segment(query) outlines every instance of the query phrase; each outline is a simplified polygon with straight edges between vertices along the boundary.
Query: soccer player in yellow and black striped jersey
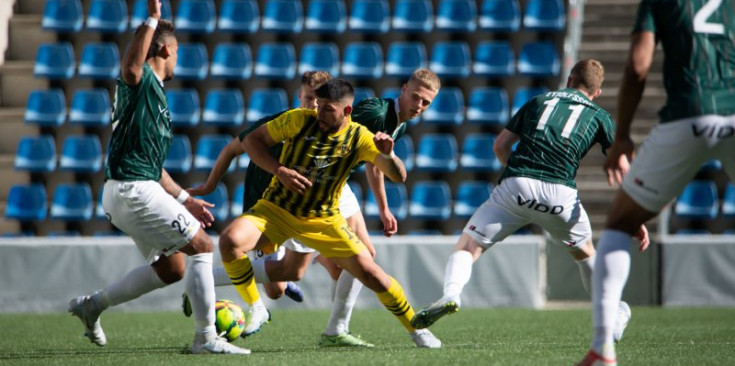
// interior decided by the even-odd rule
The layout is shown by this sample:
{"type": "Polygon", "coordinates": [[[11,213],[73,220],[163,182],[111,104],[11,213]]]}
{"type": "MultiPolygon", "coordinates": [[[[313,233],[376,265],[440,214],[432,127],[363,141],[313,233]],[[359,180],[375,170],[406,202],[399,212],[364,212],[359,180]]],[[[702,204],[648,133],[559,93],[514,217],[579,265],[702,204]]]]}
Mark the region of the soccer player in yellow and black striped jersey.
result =
{"type": "Polygon", "coordinates": [[[383,305],[393,313],[409,332],[416,330],[409,323],[414,313],[399,283],[377,265],[363,243],[356,236],[340,213],[338,207],[339,194],[352,168],[362,161],[372,163],[390,179],[399,182],[405,181],[406,171],[402,161],[392,153],[393,140],[389,135],[379,132],[374,135],[365,127],[350,120],[354,90],[348,82],[335,78],[317,89],[318,107],[316,111],[304,109],[291,110],[253,131],[246,138],[246,148],[251,160],[275,176],[261,199],[249,211],[226,228],[220,238],[220,249],[225,268],[243,299],[254,308],[264,308],[254,281],[252,267],[246,253],[269,243],[280,243],[292,237],[317,250],[324,256],[330,258],[374,291],[383,305]],[[269,153],[267,147],[282,141],[286,144],[278,161],[269,153]]]}

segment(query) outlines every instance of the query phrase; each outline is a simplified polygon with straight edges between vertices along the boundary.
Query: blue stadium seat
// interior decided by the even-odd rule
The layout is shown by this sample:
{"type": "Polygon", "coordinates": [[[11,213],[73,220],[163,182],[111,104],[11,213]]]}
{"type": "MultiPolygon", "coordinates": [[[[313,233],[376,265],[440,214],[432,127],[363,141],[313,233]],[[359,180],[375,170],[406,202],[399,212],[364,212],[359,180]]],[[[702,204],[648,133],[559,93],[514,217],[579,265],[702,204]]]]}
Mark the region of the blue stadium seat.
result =
{"type": "Polygon", "coordinates": [[[104,184],[99,188],[98,193],[97,200],[95,204],[95,211],[94,216],[96,219],[103,220],[107,220],[106,213],[103,206],[103,202],[104,184]]]}
{"type": "Polygon", "coordinates": [[[259,88],[260,89],[255,89],[251,92],[248,105],[247,117],[248,123],[253,123],[263,118],[283,111],[288,109],[287,93],[282,89],[275,88],[271,89],[259,88]]]}
{"type": "Polygon", "coordinates": [[[47,0],[44,9],[41,25],[43,30],[48,31],[54,31],[60,33],[64,33],[77,32],[81,30],[83,23],[83,12],[81,0],[47,0]]]}
{"type": "Polygon", "coordinates": [[[416,163],[416,169],[420,171],[445,172],[452,172],[457,169],[458,151],[456,138],[451,134],[425,134],[421,139],[417,148],[416,163]]]}
{"type": "Polygon", "coordinates": [[[426,48],[422,42],[394,42],[388,47],[385,69],[386,76],[404,78],[408,78],[417,68],[424,68],[428,65],[426,48]]]}
{"type": "Polygon", "coordinates": [[[48,209],[47,196],[45,188],[42,184],[34,183],[30,184],[13,185],[9,191],[5,213],[6,218],[11,219],[16,219],[22,221],[40,221],[46,218],[48,209]]]}
{"type": "Polygon", "coordinates": [[[423,33],[431,32],[433,28],[433,7],[431,1],[425,0],[397,0],[394,9],[394,14],[392,20],[392,26],[394,31],[402,32],[423,33]]]}
{"type": "Polygon", "coordinates": [[[464,42],[446,41],[436,42],[433,48],[430,63],[430,69],[436,73],[441,78],[465,78],[470,75],[471,67],[471,55],[469,45],[464,42]]]}
{"type": "Polygon", "coordinates": [[[253,63],[251,50],[248,44],[244,43],[218,43],[214,50],[210,73],[212,78],[218,78],[234,80],[245,80],[250,78],[252,73],[252,63],[253,63]]]}
{"type": "Polygon", "coordinates": [[[178,79],[187,80],[204,80],[207,76],[208,68],[208,55],[206,47],[201,43],[192,43],[188,44],[179,44],[178,53],[177,51],[178,61],[174,73],[178,79]]]}
{"type": "Polygon", "coordinates": [[[34,172],[50,172],[54,170],[56,166],[56,145],[53,136],[49,135],[42,135],[38,136],[24,136],[19,140],[14,163],[15,169],[34,172]]]}
{"type": "Polygon", "coordinates": [[[262,31],[267,31],[279,33],[300,33],[303,28],[303,10],[301,0],[267,0],[262,17],[261,26],[262,31]]]}
{"type": "MultiPolygon", "coordinates": [[[[208,208],[214,217],[216,221],[224,221],[228,219],[230,207],[229,206],[229,201],[227,189],[224,184],[220,182],[215,188],[214,191],[204,196],[197,197],[207,202],[211,203],[215,205],[214,207],[208,208]]],[[[194,185],[198,186],[199,184],[194,185]]]]}
{"type": "Polygon", "coordinates": [[[521,49],[517,63],[517,70],[520,75],[536,77],[548,77],[558,75],[560,70],[560,58],[553,43],[544,41],[539,41],[526,44],[521,49]]]}
{"type": "Polygon", "coordinates": [[[721,170],[722,168],[722,164],[720,160],[716,159],[711,159],[706,162],[700,167],[700,172],[703,173],[713,173],[721,170]]]}
{"type": "Polygon", "coordinates": [[[494,135],[479,133],[471,133],[466,136],[462,148],[462,154],[460,158],[460,165],[464,170],[493,172],[498,172],[502,167],[493,150],[493,146],[495,139],[494,135]]]}
{"type": "Polygon", "coordinates": [[[380,44],[373,42],[358,43],[349,43],[346,47],[344,51],[342,67],[342,76],[350,78],[361,79],[378,79],[382,76],[383,68],[383,54],[380,44]]]}
{"type": "Polygon", "coordinates": [[[523,19],[523,24],[525,29],[531,31],[560,31],[564,30],[565,24],[566,14],[562,0],[528,0],[523,19]]]}
{"type": "Polygon", "coordinates": [[[260,19],[258,3],[254,0],[224,0],[221,5],[218,20],[218,30],[228,32],[239,34],[254,33],[258,31],[260,19]]]}
{"type": "Polygon", "coordinates": [[[440,0],[438,6],[435,23],[438,31],[459,32],[474,32],[477,26],[476,22],[477,16],[476,0],[440,0]]]}
{"type": "Polygon", "coordinates": [[[293,45],[289,43],[264,43],[259,46],[255,67],[255,75],[260,78],[289,80],[295,77],[296,71],[296,62],[295,51],[293,45]]]}
{"type": "Polygon", "coordinates": [[[685,188],[677,200],[674,211],[676,215],[683,218],[702,219],[713,219],[717,216],[719,203],[718,198],[717,188],[714,182],[710,181],[693,180],[685,188]]]}
{"type": "Polygon", "coordinates": [[[72,221],[87,221],[92,218],[94,205],[93,204],[91,187],[86,183],[76,183],[74,184],[59,184],[54,191],[50,213],[50,217],[54,219],[72,221]]]}
{"type": "Polygon", "coordinates": [[[495,125],[505,125],[509,117],[509,105],[507,93],[505,89],[490,87],[479,87],[472,90],[470,94],[466,117],[468,123],[476,124],[495,125]]]}
{"type": "Polygon", "coordinates": [[[60,238],[71,237],[82,237],[81,232],[74,230],[52,230],[48,232],[47,231],[46,237],[53,237],[57,238],[62,237],[60,238]]]}
{"type": "Polygon", "coordinates": [[[454,215],[463,218],[468,218],[472,216],[479,206],[483,204],[490,196],[493,187],[491,183],[476,181],[464,181],[459,184],[457,190],[454,205],[454,215]]]}
{"type": "Polygon", "coordinates": [[[464,97],[460,88],[454,87],[445,87],[440,89],[430,106],[423,114],[422,118],[422,122],[431,124],[444,125],[458,125],[462,123],[464,119],[464,106],[465,108],[464,97]]]}
{"type": "Polygon", "coordinates": [[[505,41],[483,41],[478,43],[475,49],[475,56],[473,64],[473,73],[476,75],[494,77],[503,77],[512,76],[515,72],[515,59],[513,50],[509,42],[505,41]]]}
{"type": "Polygon", "coordinates": [[[500,32],[515,32],[519,30],[520,26],[520,8],[518,0],[483,0],[478,21],[481,31],[500,32]]]}
{"type": "Polygon", "coordinates": [[[678,229],[675,231],[675,235],[712,235],[712,232],[706,229],[694,229],[688,228],[690,229],[678,229]]]}
{"type": "Polygon", "coordinates": [[[364,202],[363,199],[363,191],[361,185],[356,181],[347,181],[346,183],[355,196],[361,211],[363,211],[364,202]]]}
{"type": "Polygon", "coordinates": [[[81,58],[79,68],[79,77],[85,77],[97,80],[110,80],[118,78],[120,74],[120,55],[116,44],[112,43],[88,43],[82,50],[81,58]]]}
{"type": "Polygon", "coordinates": [[[174,24],[177,32],[192,33],[211,33],[215,30],[216,22],[216,14],[214,2],[211,0],[180,0],[174,24]]]}
{"type": "Polygon", "coordinates": [[[722,206],[722,213],[724,217],[730,218],[735,217],[735,183],[729,182],[726,187],[724,192],[722,206]]]}
{"type": "Polygon", "coordinates": [[[408,231],[406,235],[411,236],[439,236],[443,235],[443,234],[441,230],[431,229],[416,229],[408,231]]]}
{"type": "Polygon", "coordinates": [[[328,71],[333,77],[337,77],[339,74],[340,63],[339,50],[335,43],[305,43],[301,49],[299,67],[299,74],[309,71],[328,71]]]}
{"type": "Polygon", "coordinates": [[[516,112],[527,102],[532,98],[538,95],[548,93],[549,89],[545,87],[534,87],[528,88],[522,87],[515,90],[512,103],[511,116],[515,115],[516,112]]]}
{"type": "Polygon", "coordinates": [[[403,161],[405,165],[406,171],[411,171],[414,167],[414,161],[415,157],[413,140],[410,135],[405,135],[399,139],[395,141],[394,146],[394,153],[403,161]]]}
{"type": "Polygon", "coordinates": [[[230,204],[230,217],[236,218],[243,214],[244,202],[244,183],[241,182],[236,185],[230,204]]]}
{"type": "Polygon", "coordinates": [[[38,50],[34,67],[34,76],[51,79],[69,79],[74,76],[75,66],[75,59],[73,47],[69,42],[61,42],[59,43],[46,43],[41,45],[38,50]]]}
{"type": "Polygon", "coordinates": [[[409,213],[412,218],[432,220],[446,220],[450,218],[452,209],[451,191],[447,182],[425,181],[414,182],[410,197],[409,213]]]}
{"type": "Polygon", "coordinates": [[[98,135],[68,135],[63,144],[59,164],[59,170],[73,171],[80,173],[93,173],[99,171],[102,167],[102,150],[100,141],[98,135]]]}
{"type": "MultiPolygon", "coordinates": [[[[231,138],[229,135],[218,135],[204,134],[198,139],[196,152],[194,156],[194,169],[198,171],[208,171],[212,169],[221,150],[230,142],[231,138]]],[[[234,160],[228,168],[227,172],[230,173],[235,169],[236,163],[234,160]]]]}
{"type": "Polygon", "coordinates": [[[367,33],[387,33],[390,28],[390,11],[388,2],[384,0],[357,0],[352,3],[352,7],[349,22],[350,30],[354,32],[367,33]]]}
{"type": "MultiPolygon", "coordinates": [[[[385,191],[389,209],[397,220],[404,220],[408,215],[408,197],[405,185],[386,181],[385,184],[385,191]]],[[[366,218],[373,219],[379,218],[379,210],[376,199],[371,189],[367,189],[368,194],[365,203],[365,214],[366,218]]]]}
{"type": "Polygon", "coordinates": [[[111,119],[111,106],[109,93],[106,89],[96,88],[94,89],[84,89],[78,90],[73,94],[69,116],[69,123],[82,125],[91,127],[98,126],[105,126],[109,124],[111,119]]]}
{"type": "MultiPolygon", "coordinates": [[[[135,0],[132,9],[132,13],[130,19],[130,26],[131,30],[134,30],[145,21],[148,17],[147,4],[147,0],[135,0]]],[[[171,3],[169,0],[160,0],[162,5],[161,10],[161,19],[171,21],[173,18],[173,13],[171,3]]]]}
{"type": "Polygon", "coordinates": [[[308,4],[306,13],[305,28],[308,31],[322,33],[342,33],[346,30],[347,22],[347,14],[345,4],[343,0],[311,0],[308,4]]]}
{"type": "Polygon", "coordinates": [[[192,162],[192,152],[190,142],[186,135],[174,135],[169,150],[169,152],[163,166],[168,172],[179,173],[186,173],[190,171],[192,162]]]}
{"type": "Polygon", "coordinates": [[[375,96],[375,94],[372,88],[366,87],[356,87],[354,93],[354,97],[353,106],[363,100],[376,97],[375,96]]]}
{"type": "Polygon", "coordinates": [[[199,95],[195,89],[185,88],[187,89],[167,89],[166,94],[173,127],[193,127],[199,124],[200,120],[200,111],[201,113],[199,95]]]}
{"type": "Polygon", "coordinates": [[[242,125],[245,117],[245,108],[242,93],[239,89],[211,89],[207,94],[204,105],[202,117],[203,124],[208,125],[235,127],[242,125]]]}
{"type": "Polygon", "coordinates": [[[128,13],[126,0],[93,0],[90,5],[89,12],[86,22],[86,26],[87,30],[95,31],[103,33],[120,33],[126,31],[128,27],[128,13]]]}
{"type": "Polygon", "coordinates": [[[63,90],[59,89],[50,89],[48,90],[33,90],[28,96],[24,118],[25,123],[36,124],[42,126],[59,126],[63,124],[66,118],[66,100],[63,90]]]}

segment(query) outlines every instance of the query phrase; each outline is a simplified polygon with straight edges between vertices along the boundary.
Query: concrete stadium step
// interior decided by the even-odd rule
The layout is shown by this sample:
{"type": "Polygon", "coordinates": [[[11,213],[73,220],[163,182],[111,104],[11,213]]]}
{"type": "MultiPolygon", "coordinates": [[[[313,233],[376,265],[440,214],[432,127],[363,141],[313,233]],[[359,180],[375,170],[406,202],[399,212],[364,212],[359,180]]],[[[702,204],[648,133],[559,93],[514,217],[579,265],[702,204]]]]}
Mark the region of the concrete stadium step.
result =
{"type": "Polygon", "coordinates": [[[7,107],[25,107],[28,96],[32,90],[39,89],[48,89],[48,80],[34,78],[33,73],[33,61],[8,61],[0,67],[0,106],[7,107]]]}
{"type": "Polygon", "coordinates": [[[41,17],[37,15],[30,15],[16,14],[10,19],[8,29],[8,38],[9,36],[8,49],[6,55],[6,60],[24,60],[31,61],[35,60],[37,50],[41,44],[56,42],[58,36],[53,32],[46,32],[41,29],[41,17]]]}
{"type": "Polygon", "coordinates": [[[17,0],[17,10],[18,14],[35,14],[39,15],[43,14],[44,9],[46,0],[17,0]]]}
{"type": "Polygon", "coordinates": [[[24,109],[20,108],[0,108],[0,121],[2,121],[2,127],[0,135],[0,154],[14,154],[16,151],[18,143],[21,137],[28,135],[37,135],[39,131],[37,127],[30,125],[24,123],[23,119],[24,109]]]}

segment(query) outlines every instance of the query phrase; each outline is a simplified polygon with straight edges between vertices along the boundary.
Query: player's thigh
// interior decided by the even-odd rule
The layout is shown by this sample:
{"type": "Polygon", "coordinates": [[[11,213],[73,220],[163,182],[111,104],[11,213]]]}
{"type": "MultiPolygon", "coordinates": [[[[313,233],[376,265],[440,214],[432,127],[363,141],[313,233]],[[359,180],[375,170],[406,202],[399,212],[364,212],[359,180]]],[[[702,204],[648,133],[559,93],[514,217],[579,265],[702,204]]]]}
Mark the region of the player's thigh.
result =
{"type": "Polygon", "coordinates": [[[508,206],[507,201],[513,200],[511,191],[505,187],[500,189],[507,182],[503,182],[501,185],[495,188],[490,198],[479,207],[468,221],[463,232],[471,237],[476,242],[487,248],[504,239],[522,227],[528,224],[529,220],[520,213],[514,212],[514,208],[508,206]]]}
{"type": "Polygon", "coordinates": [[[151,181],[123,182],[108,180],[105,185],[103,196],[103,207],[110,222],[131,237],[140,251],[150,263],[154,262],[162,255],[170,255],[178,251],[189,243],[200,231],[200,223],[157,182],[151,181]]]}
{"type": "Polygon", "coordinates": [[[230,262],[239,258],[245,253],[255,249],[259,249],[268,245],[272,242],[262,233],[260,228],[246,215],[237,218],[220,234],[219,241],[219,248],[223,261],[230,262]]]}
{"type": "Polygon", "coordinates": [[[361,253],[347,257],[335,257],[329,258],[337,265],[347,271],[360,281],[367,287],[376,292],[384,292],[390,287],[390,277],[386,275],[382,268],[376,263],[365,249],[361,253]]]}
{"type": "Polygon", "coordinates": [[[335,262],[330,259],[320,255],[316,257],[316,261],[320,263],[327,271],[331,278],[336,281],[341,273],[342,269],[335,262]]]}
{"type": "Polygon", "coordinates": [[[551,189],[556,191],[548,204],[551,209],[544,211],[534,211],[535,220],[534,221],[550,234],[553,243],[565,246],[571,248],[578,248],[582,250],[592,238],[592,230],[590,221],[586,212],[579,198],[576,190],[562,185],[554,185],[551,189]]]}
{"type": "Polygon", "coordinates": [[[349,217],[345,216],[346,220],[349,226],[367,248],[371,255],[375,258],[376,254],[376,251],[374,246],[369,235],[364,217],[359,210],[349,217]]]}
{"type": "Polygon", "coordinates": [[[344,218],[340,214],[332,217],[321,219],[311,219],[301,223],[299,228],[301,232],[296,239],[308,246],[318,251],[323,256],[328,258],[335,257],[348,257],[356,255],[364,251],[368,253],[367,249],[360,239],[351,229],[344,218]]]}

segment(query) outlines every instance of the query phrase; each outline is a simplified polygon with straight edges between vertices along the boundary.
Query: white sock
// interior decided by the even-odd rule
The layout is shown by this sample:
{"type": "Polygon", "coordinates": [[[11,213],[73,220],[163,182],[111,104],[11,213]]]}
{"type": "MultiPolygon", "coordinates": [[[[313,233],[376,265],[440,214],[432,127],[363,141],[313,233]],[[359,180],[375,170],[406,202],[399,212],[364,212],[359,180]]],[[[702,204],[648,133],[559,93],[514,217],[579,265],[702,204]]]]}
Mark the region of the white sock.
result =
{"type": "Polygon", "coordinates": [[[214,284],[216,287],[232,285],[232,281],[227,274],[225,268],[223,267],[217,267],[212,270],[214,280],[214,284]]]}
{"type": "Polygon", "coordinates": [[[271,282],[265,268],[266,260],[266,256],[261,257],[257,257],[250,262],[252,266],[255,280],[256,283],[264,283],[271,282]]]}
{"type": "Polygon", "coordinates": [[[337,280],[332,280],[331,283],[330,292],[331,300],[333,303],[336,297],[337,284],[337,280]]]}
{"type": "Polygon", "coordinates": [[[148,265],[143,265],[130,271],[121,278],[99,291],[92,297],[95,302],[101,311],[109,307],[130,301],[154,290],[168,286],[158,276],[152,266],[148,265]]]}
{"type": "Polygon", "coordinates": [[[185,288],[189,297],[195,322],[195,329],[197,336],[201,335],[204,340],[208,341],[212,339],[216,336],[216,332],[214,324],[215,320],[215,295],[212,264],[213,260],[213,253],[209,252],[190,256],[185,281],[185,288]]]}
{"type": "Polygon", "coordinates": [[[602,232],[599,241],[592,279],[593,279],[592,297],[593,301],[593,314],[594,334],[591,348],[596,352],[606,358],[615,358],[613,335],[619,304],[621,300],[623,289],[626,283],[630,269],[630,252],[632,237],[624,232],[609,229],[602,232]]]}
{"type": "Polygon", "coordinates": [[[589,295],[591,292],[591,279],[594,268],[594,264],[596,256],[594,253],[593,255],[585,259],[575,261],[579,268],[580,275],[582,282],[583,286],[589,295]]]}
{"type": "Polygon", "coordinates": [[[468,283],[471,277],[472,268],[474,260],[472,254],[464,250],[458,250],[451,254],[446,264],[444,282],[444,298],[452,298],[460,307],[460,296],[464,286],[468,283]]]}
{"type": "Polygon", "coordinates": [[[337,335],[349,330],[349,324],[353,308],[360,291],[364,285],[348,272],[343,270],[338,278],[336,288],[329,319],[325,332],[328,335],[337,335]]]}

